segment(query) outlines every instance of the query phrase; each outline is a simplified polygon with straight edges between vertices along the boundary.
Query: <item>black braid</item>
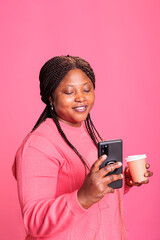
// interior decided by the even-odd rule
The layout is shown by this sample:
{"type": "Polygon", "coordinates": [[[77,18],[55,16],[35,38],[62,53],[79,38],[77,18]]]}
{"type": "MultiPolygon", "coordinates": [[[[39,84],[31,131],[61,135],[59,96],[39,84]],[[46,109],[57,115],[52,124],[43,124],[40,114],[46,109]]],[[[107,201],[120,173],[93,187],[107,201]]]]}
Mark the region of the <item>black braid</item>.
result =
{"type": "Polygon", "coordinates": [[[88,170],[90,169],[88,163],[87,165],[86,161],[77,150],[70,142],[67,138],[60,125],[59,122],[57,115],[54,109],[54,106],[52,111],[50,108],[50,112],[53,119],[55,123],[60,134],[65,141],[69,146],[78,156],[81,160],[84,165],[85,169],[85,174],[87,174],[87,168],[88,170]]]}
{"type": "Polygon", "coordinates": [[[33,129],[31,130],[33,131],[44,121],[45,121],[46,118],[51,118],[51,114],[50,113],[49,108],[47,105],[46,107],[40,116],[33,129]]]}
{"type": "Polygon", "coordinates": [[[103,141],[103,140],[99,134],[93,123],[91,119],[90,114],[88,114],[87,119],[85,121],[85,125],[88,132],[96,147],[98,146],[98,144],[99,140],[103,141]]]}
{"type": "MultiPolygon", "coordinates": [[[[39,77],[40,81],[40,87],[41,93],[40,91],[42,101],[47,105],[34,127],[32,131],[33,131],[47,118],[52,118],[55,123],[60,134],[64,140],[68,145],[78,156],[81,160],[85,168],[85,174],[87,174],[87,169],[90,170],[89,166],[86,161],[77,150],[70,142],[67,138],[62,129],[59,123],[59,121],[56,113],[53,106],[53,110],[51,110],[49,102],[49,97],[53,96],[55,90],[68,72],[73,69],[79,69],[81,70],[89,77],[93,84],[93,85],[95,89],[95,76],[93,70],[88,62],[87,62],[83,59],[79,57],[75,57],[68,55],[66,56],[61,56],[55,57],[46,62],[41,69],[39,77]]],[[[85,122],[86,128],[93,142],[96,146],[97,147],[98,142],[98,138],[102,140],[92,121],[90,117],[89,113],[85,122]]]]}

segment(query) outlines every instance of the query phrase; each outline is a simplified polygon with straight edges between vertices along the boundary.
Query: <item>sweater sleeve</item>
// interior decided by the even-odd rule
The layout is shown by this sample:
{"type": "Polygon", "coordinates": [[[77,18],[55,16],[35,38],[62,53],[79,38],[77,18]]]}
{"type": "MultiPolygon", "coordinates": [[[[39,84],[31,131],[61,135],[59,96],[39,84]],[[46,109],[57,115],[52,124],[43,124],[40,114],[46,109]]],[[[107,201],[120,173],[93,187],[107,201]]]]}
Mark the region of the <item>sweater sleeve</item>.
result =
{"type": "Polygon", "coordinates": [[[81,216],[87,212],[87,210],[83,209],[78,202],[77,197],[77,190],[69,193],[64,192],[61,196],[56,196],[56,189],[58,173],[59,169],[61,166],[61,160],[57,150],[48,140],[42,137],[35,137],[31,137],[31,141],[27,142],[18,152],[16,158],[17,171],[17,175],[19,198],[23,216],[24,223],[27,233],[35,237],[46,237],[53,236],[60,232],[66,229],[78,220],[81,216]]]}

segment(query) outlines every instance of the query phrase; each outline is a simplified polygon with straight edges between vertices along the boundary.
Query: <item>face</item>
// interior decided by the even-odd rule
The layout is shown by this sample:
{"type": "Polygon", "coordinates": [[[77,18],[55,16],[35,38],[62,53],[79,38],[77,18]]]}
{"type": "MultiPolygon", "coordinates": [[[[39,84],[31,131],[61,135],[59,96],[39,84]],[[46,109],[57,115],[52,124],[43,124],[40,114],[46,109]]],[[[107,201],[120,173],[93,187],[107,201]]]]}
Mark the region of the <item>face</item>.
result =
{"type": "Polygon", "coordinates": [[[86,119],[88,114],[92,108],[93,107],[95,98],[94,89],[92,82],[88,77],[82,70],[78,69],[73,69],[68,72],[59,85],[56,89],[53,95],[50,99],[53,103],[54,107],[59,119],[69,125],[77,127],[80,127],[82,122],[86,119]]]}

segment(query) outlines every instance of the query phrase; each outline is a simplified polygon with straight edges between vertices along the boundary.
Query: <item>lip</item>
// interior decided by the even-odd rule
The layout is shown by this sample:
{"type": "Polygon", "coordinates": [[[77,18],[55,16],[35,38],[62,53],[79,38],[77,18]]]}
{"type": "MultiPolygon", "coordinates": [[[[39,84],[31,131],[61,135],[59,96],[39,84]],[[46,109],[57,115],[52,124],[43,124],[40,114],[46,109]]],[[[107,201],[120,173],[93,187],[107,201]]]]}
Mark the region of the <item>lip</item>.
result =
{"type": "Polygon", "coordinates": [[[88,107],[87,105],[81,105],[79,106],[73,107],[73,109],[77,112],[81,112],[79,113],[83,112],[82,113],[86,111],[88,107]]]}

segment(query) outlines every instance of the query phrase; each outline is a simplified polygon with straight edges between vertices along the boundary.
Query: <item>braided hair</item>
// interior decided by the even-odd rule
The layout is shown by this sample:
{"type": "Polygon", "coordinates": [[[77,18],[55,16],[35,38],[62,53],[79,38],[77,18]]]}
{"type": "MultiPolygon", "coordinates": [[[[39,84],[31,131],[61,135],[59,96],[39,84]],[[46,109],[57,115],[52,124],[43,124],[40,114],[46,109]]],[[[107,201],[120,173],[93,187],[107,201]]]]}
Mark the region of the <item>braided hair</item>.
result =
{"type": "MultiPolygon", "coordinates": [[[[70,70],[75,69],[79,69],[83,71],[90,79],[91,80],[94,87],[95,89],[95,75],[89,63],[83,59],[82,58],[68,55],[66,56],[57,56],[51,59],[44,64],[40,71],[39,77],[40,83],[40,92],[42,101],[46,104],[46,107],[32,130],[33,131],[47,118],[52,118],[55,123],[60,134],[64,140],[68,145],[78,156],[84,165],[85,169],[85,173],[87,173],[87,168],[89,171],[89,167],[87,163],[84,158],[72,144],[68,139],[61,127],[56,113],[53,104],[51,109],[49,98],[53,95],[55,90],[66,75],[70,70]]],[[[90,115],[89,113],[85,121],[85,125],[88,132],[92,140],[96,147],[97,147],[99,139],[102,140],[91,119],[90,115]]]]}

